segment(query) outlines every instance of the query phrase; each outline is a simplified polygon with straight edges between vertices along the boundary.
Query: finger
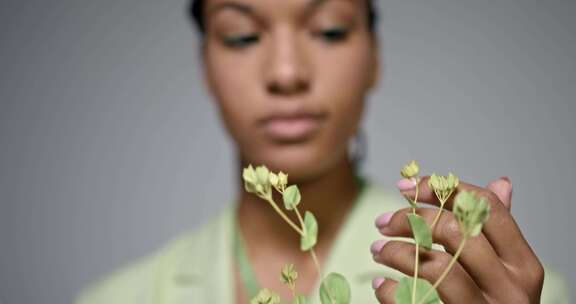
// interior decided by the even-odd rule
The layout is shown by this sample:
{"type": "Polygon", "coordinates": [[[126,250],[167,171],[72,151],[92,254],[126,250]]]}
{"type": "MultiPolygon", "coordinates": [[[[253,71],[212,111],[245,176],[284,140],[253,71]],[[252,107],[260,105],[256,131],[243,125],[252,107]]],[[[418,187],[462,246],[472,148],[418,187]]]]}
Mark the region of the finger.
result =
{"type": "MultiPolygon", "coordinates": [[[[483,227],[483,231],[486,237],[498,255],[509,265],[520,268],[527,263],[532,263],[537,262],[536,256],[523,236],[518,226],[510,213],[495,193],[490,190],[470,184],[464,182],[460,182],[454,194],[447,200],[445,208],[452,211],[454,198],[461,191],[471,191],[476,193],[480,197],[485,198],[490,207],[490,215],[488,220],[483,227]]],[[[436,205],[440,204],[432,189],[428,185],[429,176],[421,178],[418,184],[418,201],[424,203],[436,205]]],[[[415,185],[412,189],[408,189],[407,185],[409,180],[401,180],[398,184],[402,194],[410,198],[414,198],[415,192],[415,185]]]]}
{"type": "Polygon", "coordinates": [[[395,280],[386,278],[375,278],[372,282],[372,286],[375,291],[376,298],[378,299],[379,303],[384,304],[394,304],[394,289],[398,283],[395,280]]]}
{"type": "MultiPolygon", "coordinates": [[[[519,279],[519,280],[524,286],[526,290],[531,290],[540,291],[542,287],[544,276],[544,269],[542,265],[538,260],[535,256],[532,263],[527,263],[521,267],[510,268],[512,275],[519,279]]],[[[493,192],[500,200],[509,212],[511,210],[511,206],[513,190],[512,183],[508,177],[500,177],[500,178],[490,182],[486,188],[493,192]]],[[[531,298],[535,298],[533,295],[531,298]]]]}
{"type": "Polygon", "coordinates": [[[490,190],[497,195],[497,196],[504,205],[509,212],[511,208],[511,201],[513,188],[510,179],[506,177],[502,177],[493,181],[488,184],[486,188],[490,190]]]}
{"type": "MultiPolygon", "coordinates": [[[[472,279],[457,262],[449,273],[438,287],[437,290],[444,303],[485,303],[484,297],[481,291],[472,279]]],[[[415,246],[409,243],[398,241],[390,241],[385,243],[379,252],[374,255],[374,260],[379,263],[383,264],[398,270],[404,274],[412,276],[414,269],[415,246]]],[[[430,250],[421,252],[420,257],[419,277],[427,280],[432,284],[438,279],[451,260],[451,255],[445,252],[430,250]]]]}
{"type": "MultiPolygon", "coordinates": [[[[463,250],[459,258],[459,263],[474,281],[478,287],[494,299],[506,299],[505,291],[514,286],[507,286],[512,283],[512,278],[487,239],[481,234],[476,237],[472,238],[467,241],[463,250]]],[[[434,242],[443,245],[446,250],[449,254],[454,255],[460,245],[462,238],[457,220],[451,212],[443,210],[435,228],[432,230],[434,242]]],[[[394,237],[408,237],[412,238],[413,236],[406,214],[412,213],[411,208],[407,208],[395,212],[385,226],[379,228],[380,232],[387,236],[394,237]]],[[[424,208],[418,208],[417,212],[427,223],[430,226],[436,216],[439,209],[424,208]]]]}

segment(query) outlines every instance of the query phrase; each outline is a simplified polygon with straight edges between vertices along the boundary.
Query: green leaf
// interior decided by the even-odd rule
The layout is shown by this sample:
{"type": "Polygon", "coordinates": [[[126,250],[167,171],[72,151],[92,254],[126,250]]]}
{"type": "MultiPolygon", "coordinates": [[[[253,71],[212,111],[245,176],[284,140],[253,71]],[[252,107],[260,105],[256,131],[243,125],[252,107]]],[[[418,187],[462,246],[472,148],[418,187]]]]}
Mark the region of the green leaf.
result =
{"type": "Polygon", "coordinates": [[[432,235],[431,231],[429,227],[421,216],[414,214],[409,213],[407,216],[414,238],[417,244],[418,244],[422,247],[427,249],[431,249],[432,243],[432,235]]]}
{"type": "Polygon", "coordinates": [[[490,207],[485,198],[477,196],[474,192],[468,191],[461,191],[455,198],[453,209],[453,212],[460,225],[462,232],[465,236],[476,236],[481,232],[483,224],[486,222],[489,216],[490,207]]]}
{"type": "Polygon", "coordinates": [[[330,273],[322,282],[320,289],[320,299],[322,304],[349,304],[351,301],[351,291],[349,283],[343,275],[336,273],[330,273]]]}
{"type": "Polygon", "coordinates": [[[306,304],[307,302],[306,298],[305,297],[301,295],[297,295],[293,300],[292,304],[306,304]]]}
{"type": "Polygon", "coordinates": [[[301,199],[301,195],[297,186],[295,185],[291,185],[284,190],[283,195],[283,199],[284,205],[287,210],[292,210],[300,203],[301,199]]]}
{"type": "Polygon", "coordinates": [[[250,300],[250,304],[280,304],[280,296],[272,291],[268,289],[264,289],[260,290],[258,294],[253,298],[250,300]]]}
{"type": "Polygon", "coordinates": [[[303,228],[304,235],[301,236],[301,240],[300,245],[302,251],[306,251],[313,248],[317,241],[318,227],[317,221],[312,213],[307,210],[304,217],[304,230],[303,228]]]}
{"type": "MultiPolygon", "coordinates": [[[[423,297],[428,291],[432,286],[429,282],[423,279],[418,278],[416,284],[416,298],[414,302],[412,300],[412,290],[413,286],[414,278],[410,277],[405,277],[400,280],[396,286],[394,295],[395,303],[398,304],[406,304],[419,303],[423,297]]],[[[436,304],[440,303],[440,300],[436,290],[433,290],[426,298],[422,304],[436,304]]]]}

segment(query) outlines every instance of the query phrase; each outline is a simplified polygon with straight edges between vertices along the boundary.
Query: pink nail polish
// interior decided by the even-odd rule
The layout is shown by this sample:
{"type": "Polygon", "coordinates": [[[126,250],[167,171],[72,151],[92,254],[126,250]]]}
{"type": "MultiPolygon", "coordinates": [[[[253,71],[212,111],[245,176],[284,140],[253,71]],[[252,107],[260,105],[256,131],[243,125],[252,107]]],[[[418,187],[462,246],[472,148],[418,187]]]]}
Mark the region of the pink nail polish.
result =
{"type": "Polygon", "coordinates": [[[384,283],[385,279],[386,278],[378,277],[374,277],[372,281],[372,287],[375,291],[377,289],[384,283]]]}
{"type": "Polygon", "coordinates": [[[373,255],[375,255],[379,253],[383,247],[387,242],[387,240],[381,239],[379,240],[375,240],[377,241],[373,242],[370,248],[371,251],[373,255]]]}
{"type": "Polygon", "coordinates": [[[416,183],[414,179],[408,179],[405,178],[400,180],[396,183],[397,187],[400,191],[406,191],[414,189],[416,185],[416,183]]]}
{"type": "Polygon", "coordinates": [[[395,212],[386,212],[377,217],[375,221],[375,226],[380,229],[383,228],[388,225],[389,222],[394,213],[395,212]]]}

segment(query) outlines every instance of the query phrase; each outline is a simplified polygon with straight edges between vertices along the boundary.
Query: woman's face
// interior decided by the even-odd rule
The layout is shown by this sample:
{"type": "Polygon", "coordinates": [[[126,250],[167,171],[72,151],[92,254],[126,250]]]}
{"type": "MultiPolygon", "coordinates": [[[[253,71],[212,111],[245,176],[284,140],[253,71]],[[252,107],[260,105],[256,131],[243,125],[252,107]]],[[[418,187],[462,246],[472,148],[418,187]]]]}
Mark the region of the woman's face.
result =
{"type": "Polygon", "coordinates": [[[271,168],[289,173],[292,179],[303,180],[313,178],[327,172],[346,158],[349,139],[356,133],[363,109],[365,96],[376,80],[378,65],[377,47],[367,25],[366,0],[205,0],[204,12],[206,29],[204,49],[205,72],[211,90],[216,99],[226,126],[236,144],[243,162],[256,165],[264,164],[271,168]]]}

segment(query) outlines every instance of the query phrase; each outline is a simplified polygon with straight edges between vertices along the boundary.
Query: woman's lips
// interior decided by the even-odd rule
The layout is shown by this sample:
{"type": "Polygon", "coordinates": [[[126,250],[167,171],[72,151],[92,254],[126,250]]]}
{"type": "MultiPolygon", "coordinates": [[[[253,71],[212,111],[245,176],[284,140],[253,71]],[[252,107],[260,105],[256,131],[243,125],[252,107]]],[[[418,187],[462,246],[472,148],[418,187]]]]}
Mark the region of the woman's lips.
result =
{"type": "Polygon", "coordinates": [[[298,114],[296,115],[272,115],[262,120],[261,127],[266,135],[275,141],[294,142],[305,140],[319,130],[322,124],[325,119],[325,115],[319,114],[298,114]]]}

